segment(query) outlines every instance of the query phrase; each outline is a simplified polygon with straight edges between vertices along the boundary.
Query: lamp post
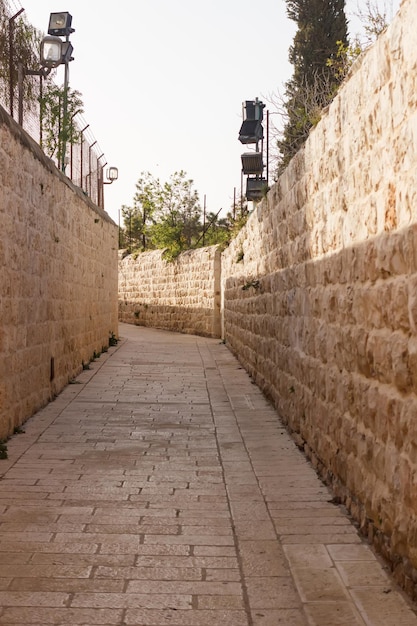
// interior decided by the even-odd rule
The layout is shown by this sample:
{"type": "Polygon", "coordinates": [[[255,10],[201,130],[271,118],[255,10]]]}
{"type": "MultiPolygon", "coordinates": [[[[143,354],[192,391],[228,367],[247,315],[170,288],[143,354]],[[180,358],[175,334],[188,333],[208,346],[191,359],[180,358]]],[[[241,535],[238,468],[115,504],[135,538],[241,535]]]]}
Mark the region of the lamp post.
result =
{"type": "Polygon", "coordinates": [[[108,181],[104,181],[103,184],[111,184],[116,180],[118,179],[118,168],[116,167],[110,167],[106,170],[106,174],[108,181]]]}
{"type": "Polygon", "coordinates": [[[44,37],[41,43],[41,65],[46,68],[55,68],[62,64],[65,64],[63,102],[62,113],[62,137],[60,141],[60,152],[59,156],[60,168],[64,173],[66,164],[65,160],[66,152],[66,145],[68,129],[68,96],[69,74],[69,62],[73,60],[72,54],[73,47],[69,40],[69,35],[76,31],[71,27],[72,21],[72,16],[67,12],[62,12],[58,13],[51,13],[49,22],[48,35],[44,37]],[[65,36],[65,42],[60,38],[65,36]]]}
{"type": "Polygon", "coordinates": [[[264,134],[262,125],[264,104],[256,98],[254,101],[245,101],[244,108],[244,118],[239,133],[239,141],[243,144],[256,144],[255,152],[247,152],[241,155],[242,165],[242,174],[247,175],[246,200],[256,202],[261,200],[268,185],[268,180],[263,175],[264,166],[263,159],[263,144],[264,134]],[[261,149],[259,149],[259,143],[261,143],[261,149]]]}
{"type": "MultiPolygon", "coordinates": [[[[98,205],[104,210],[104,185],[108,185],[113,183],[114,181],[118,179],[118,168],[112,166],[106,169],[106,173],[107,181],[104,181],[103,176],[104,167],[108,164],[106,163],[99,167],[98,185],[99,187],[98,205]]],[[[105,155],[101,155],[97,161],[98,161],[105,155]]]]}

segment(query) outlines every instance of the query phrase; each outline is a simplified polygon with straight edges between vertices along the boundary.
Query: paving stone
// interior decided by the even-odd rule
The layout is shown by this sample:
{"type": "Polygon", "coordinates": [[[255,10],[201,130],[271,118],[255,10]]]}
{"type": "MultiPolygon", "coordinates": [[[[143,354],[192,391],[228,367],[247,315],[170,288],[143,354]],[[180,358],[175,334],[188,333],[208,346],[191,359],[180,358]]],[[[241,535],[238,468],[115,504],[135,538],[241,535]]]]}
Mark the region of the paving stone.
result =
{"type": "Polygon", "coordinates": [[[92,568],[90,567],[75,565],[50,565],[46,568],[40,565],[22,564],[2,564],[1,569],[2,576],[14,578],[39,578],[43,577],[72,578],[87,578],[90,576],[92,568]]]}
{"type": "Polygon", "coordinates": [[[76,593],[71,601],[71,607],[77,607],[96,608],[100,609],[105,608],[113,609],[118,608],[137,608],[171,610],[192,609],[192,596],[176,594],[172,593],[168,595],[161,594],[137,593],[76,593]]]}
{"type": "Polygon", "coordinates": [[[264,577],[289,576],[289,571],[288,563],[282,548],[278,541],[267,541],[262,540],[258,541],[239,541],[239,551],[245,575],[249,577],[264,577]]]}
{"type": "Polygon", "coordinates": [[[123,611],[119,610],[95,608],[94,609],[58,608],[18,607],[6,607],[0,616],[1,623],[5,625],[12,624],[21,624],[25,626],[37,625],[36,626],[49,624],[62,626],[68,624],[71,626],[79,626],[83,625],[94,626],[119,626],[122,619],[123,611]]]}
{"type": "MultiPolygon", "coordinates": [[[[253,626],[308,626],[304,612],[299,609],[281,609],[277,610],[269,609],[267,610],[264,609],[260,610],[253,611],[253,626]]],[[[325,626],[325,621],[319,626],[325,626]]]]}
{"type": "Polygon", "coordinates": [[[44,592],[40,594],[29,591],[13,591],[11,590],[6,592],[0,592],[0,606],[3,607],[12,606],[35,607],[41,606],[54,607],[64,607],[68,602],[69,598],[69,594],[63,593],[44,592]]]}
{"type": "Polygon", "coordinates": [[[300,567],[296,566],[291,568],[291,571],[301,598],[304,603],[325,601],[340,602],[349,600],[349,594],[340,576],[335,568],[319,568],[310,565],[310,567],[300,567]]]}
{"type": "Polygon", "coordinates": [[[336,602],[319,602],[309,603],[305,608],[308,618],[310,626],[365,626],[365,623],[362,619],[355,606],[350,602],[342,601],[336,602]]]}
{"type": "Polygon", "coordinates": [[[141,580],[164,581],[171,580],[194,581],[201,581],[203,577],[202,568],[190,567],[185,568],[140,566],[130,567],[112,567],[98,566],[95,571],[94,576],[100,578],[110,578],[128,580],[141,580]]]}
{"type": "Polygon", "coordinates": [[[338,545],[327,544],[326,548],[331,557],[335,561],[347,561],[351,560],[356,561],[375,561],[376,558],[369,546],[363,543],[354,546],[345,544],[342,542],[338,545]]]}
{"type": "Polygon", "coordinates": [[[242,597],[238,596],[214,596],[196,596],[195,599],[196,603],[196,607],[201,610],[205,609],[212,610],[223,610],[227,609],[232,610],[237,609],[244,610],[244,601],[242,597]]]}
{"type": "Polygon", "coordinates": [[[38,596],[42,592],[65,592],[71,594],[78,592],[99,593],[120,593],[124,591],[125,585],[125,580],[96,579],[66,578],[19,578],[14,578],[8,589],[15,591],[26,591],[37,592],[38,596]]]}
{"type": "Polygon", "coordinates": [[[163,624],[169,624],[172,626],[218,626],[221,624],[227,624],[227,626],[248,626],[248,619],[245,611],[232,609],[226,610],[221,609],[215,610],[206,610],[202,609],[185,611],[183,610],[175,611],[169,610],[127,610],[124,618],[126,626],[138,626],[138,624],[146,624],[146,626],[160,626],[163,624]]]}
{"type": "Polygon", "coordinates": [[[374,587],[364,587],[352,590],[351,595],[357,606],[359,611],[367,625],[374,626],[413,626],[416,622],[416,616],[403,595],[394,589],[389,589],[385,585],[378,588],[374,587]]]}
{"type": "Polygon", "coordinates": [[[301,608],[301,603],[300,598],[296,590],[293,580],[290,576],[270,577],[260,577],[248,578],[246,581],[250,607],[253,611],[257,609],[282,609],[301,608]]]}
{"type": "Polygon", "coordinates": [[[336,567],[344,583],[347,587],[354,588],[359,587],[384,586],[389,587],[390,581],[387,571],[383,570],[379,562],[375,560],[376,561],[340,561],[336,562],[336,567]]]}
{"type": "Polygon", "coordinates": [[[236,595],[241,597],[242,593],[242,589],[240,583],[232,582],[189,581],[179,579],[170,581],[160,580],[148,581],[150,580],[133,580],[128,582],[127,593],[146,593],[153,594],[157,593],[168,594],[178,593],[188,595],[228,595],[236,595]]]}

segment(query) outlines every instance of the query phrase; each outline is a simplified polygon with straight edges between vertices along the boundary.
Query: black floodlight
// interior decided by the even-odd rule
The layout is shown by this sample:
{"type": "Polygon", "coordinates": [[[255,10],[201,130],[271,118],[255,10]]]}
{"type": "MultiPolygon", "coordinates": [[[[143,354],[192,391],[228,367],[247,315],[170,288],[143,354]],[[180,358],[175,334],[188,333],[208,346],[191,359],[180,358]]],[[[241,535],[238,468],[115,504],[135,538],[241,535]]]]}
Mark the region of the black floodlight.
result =
{"type": "Polygon", "coordinates": [[[246,193],[246,197],[248,201],[252,201],[257,202],[261,200],[264,196],[267,188],[267,180],[264,178],[253,178],[247,177],[246,193]]]}
{"type": "Polygon", "coordinates": [[[73,60],[74,60],[72,56],[73,48],[72,44],[68,41],[66,41],[62,43],[62,63],[66,64],[67,63],[73,60]]]}
{"type": "Polygon", "coordinates": [[[261,152],[248,152],[241,155],[242,167],[243,174],[248,175],[248,174],[257,175],[261,175],[263,171],[264,167],[263,160],[261,152]]]}
{"type": "Polygon", "coordinates": [[[243,144],[248,144],[257,143],[263,139],[263,128],[262,124],[263,118],[263,110],[265,106],[262,102],[257,99],[250,101],[245,101],[243,108],[243,119],[244,119],[239,132],[239,141],[243,144]]]}
{"type": "Polygon", "coordinates": [[[261,122],[258,120],[245,120],[242,124],[239,133],[239,141],[243,144],[249,144],[256,143],[263,139],[263,128],[261,122]]]}
{"type": "Polygon", "coordinates": [[[72,16],[67,12],[61,12],[59,13],[51,13],[50,18],[48,30],[48,35],[61,36],[68,36],[75,30],[71,28],[72,20],[72,16]]]}
{"type": "Polygon", "coordinates": [[[263,121],[263,110],[266,105],[257,99],[253,101],[245,101],[244,106],[244,119],[249,120],[256,120],[263,121]]]}

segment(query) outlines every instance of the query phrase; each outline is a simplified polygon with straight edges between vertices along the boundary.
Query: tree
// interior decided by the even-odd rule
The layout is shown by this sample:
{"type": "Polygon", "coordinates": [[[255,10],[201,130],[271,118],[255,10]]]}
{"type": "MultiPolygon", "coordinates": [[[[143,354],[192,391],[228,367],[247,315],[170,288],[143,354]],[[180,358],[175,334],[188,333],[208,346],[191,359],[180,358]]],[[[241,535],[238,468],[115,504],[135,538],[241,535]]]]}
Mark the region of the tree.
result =
{"type": "Polygon", "coordinates": [[[67,99],[67,114],[63,116],[64,87],[59,87],[52,83],[48,83],[40,99],[40,111],[42,130],[42,139],[41,146],[50,158],[55,157],[60,166],[65,156],[63,153],[64,147],[68,144],[75,144],[80,138],[80,130],[73,124],[73,119],[76,114],[83,112],[83,104],[80,91],[68,88],[67,99]]]}
{"type": "Polygon", "coordinates": [[[280,169],[286,166],[307,138],[309,131],[319,118],[318,112],[332,100],[342,79],[333,70],[328,61],[337,57],[340,44],[347,45],[347,22],[344,9],[345,4],[344,0],[287,0],[287,14],[298,26],[289,54],[289,59],[294,68],[292,77],[286,84],[285,96],[286,122],[281,139],[278,143],[281,155],[280,169]]]}
{"type": "Polygon", "coordinates": [[[172,175],[169,181],[161,185],[155,206],[155,221],[150,230],[151,240],[156,248],[165,248],[167,257],[175,257],[182,251],[193,247],[201,231],[201,216],[202,212],[199,202],[198,192],[193,189],[193,180],[187,179],[185,171],[181,170],[172,175]]]}
{"type": "Polygon", "coordinates": [[[142,172],[137,184],[132,207],[122,206],[125,230],[125,238],[129,243],[129,251],[141,251],[158,248],[165,249],[165,256],[173,258],[182,251],[193,247],[201,231],[201,208],[199,204],[198,192],[193,189],[193,181],[188,179],[184,170],[174,173],[167,182],[163,183],[148,172],[142,172]]]}
{"type": "Polygon", "coordinates": [[[124,221],[129,250],[138,250],[143,251],[153,246],[150,240],[150,227],[153,223],[153,218],[156,208],[156,204],[161,192],[161,186],[159,180],[154,178],[149,172],[142,172],[136,184],[136,192],[133,199],[133,207],[122,206],[122,214],[124,221]]]}

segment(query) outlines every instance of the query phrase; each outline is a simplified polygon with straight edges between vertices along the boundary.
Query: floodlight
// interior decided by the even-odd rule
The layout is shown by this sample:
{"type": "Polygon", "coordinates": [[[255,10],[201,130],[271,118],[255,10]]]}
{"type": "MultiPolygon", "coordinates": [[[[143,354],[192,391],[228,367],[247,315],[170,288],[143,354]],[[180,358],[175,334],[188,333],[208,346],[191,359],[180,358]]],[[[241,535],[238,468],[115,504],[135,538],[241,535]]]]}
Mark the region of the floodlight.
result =
{"type": "Polygon", "coordinates": [[[264,167],[263,160],[261,152],[248,152],[241,155],[242,169],[244,175],[253,174],[258,175],[262,174],[264,167]]]}
{"type": "Polygon", "coordinates": [[[63,44],[62,40],[58,37],[52,36],[45,36],[41,42],[40,53],[40,62],[43,67],[52,68],[58,67],[62,62],[62,48],[63,44]]]}
{"type": "Polygon", "coordinates": [[[50,16],[48,31],[48,35],[61,36],[65,36],[69,35],[75,30],[71,28],[72,16],[67,12],[61,12],[59,13],[51,13],[50,16]]]}
{"type": "Polygon", "coordinates": [[[247,177],[246,193],[246,197],[248,201],[252,201],[257,202],[261,200],[264,196],[267,189],[267,180],[264,178],[255,178],[247,177]]]}
{"type": "Polygon", "coordinates": [[[118,168],[116,167],[109,167],[106,171],[106,176],[108,180],[109,181],[104,181],[103,184],[113,184],[111,183],[118,179],[118,168]]]}
{"type": "Polygon", "coordinates": [[[117,180],[118,178],[118,168],[114,167],[109,167],[106,173],[108,179],[112,181],[117,180]]]}

